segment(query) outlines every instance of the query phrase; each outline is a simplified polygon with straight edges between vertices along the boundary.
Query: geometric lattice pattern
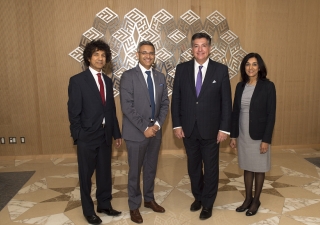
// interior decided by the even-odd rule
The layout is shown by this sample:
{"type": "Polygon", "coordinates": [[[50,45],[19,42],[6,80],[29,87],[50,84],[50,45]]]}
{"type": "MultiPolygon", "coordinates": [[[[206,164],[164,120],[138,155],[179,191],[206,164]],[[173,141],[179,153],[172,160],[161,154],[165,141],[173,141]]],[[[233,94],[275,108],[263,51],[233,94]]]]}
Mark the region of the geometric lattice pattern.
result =
{"type": "Polygon", "coordinates": [[[175,73],[175,68],[177,64],[193,59],[190,46],[190,38],[194,33],[201,32],[207,33],[212,39],[210,59],[222,63],[228,66],[230,79],[237,75],[242,58],[247,54],[240,45],[239,37],[230,30],[226,19],[220,12],[215,11],[208,16],[203,25],[199,16],[191,10],[186,11],[176,22],[170,13],[162,9],[153,16],[150,23],[147,18],[142,12],[135,8],[126,14],[122,22],[117,14],[107,7],[96,14],[92,27],[82,35],[79,46],[69,53],[70,56],[81,63],[83,69],[85,68],[83,62],[82,53],[85,45],[89,42],[96,39],[102,39],[109,44],[112,52],[112,77],[115,97],[119,94],[119,85],[122,73],[126,70],[135,67],[137,63],[135,55],[137,45],[140,41],[145,40],[151,41],[155,46],[156,56],[154,68],[166,74],[168,90],[169,95],[171,95],[175,73]]]}

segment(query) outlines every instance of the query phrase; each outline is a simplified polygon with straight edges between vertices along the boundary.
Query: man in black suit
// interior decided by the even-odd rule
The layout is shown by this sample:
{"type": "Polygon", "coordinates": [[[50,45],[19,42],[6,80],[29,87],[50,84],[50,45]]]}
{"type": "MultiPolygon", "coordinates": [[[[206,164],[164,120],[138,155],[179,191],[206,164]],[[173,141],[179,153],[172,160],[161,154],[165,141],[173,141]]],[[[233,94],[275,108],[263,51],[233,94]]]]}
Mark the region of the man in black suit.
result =
{"type": "Polygon", "coordinates": [[[112,198],[111,160],[112,142],[112,137],[115,139],[116,147],[120,147],[121,143],[121,135],[116,115],[116,111],[113,94],[112,80],[103,73],[102,70],[106,63],[111,61],[111,52],[109,46],[101,40],[97,40],[87,44],[83,53],[84,62],[89,68],[82,72],[70,78],[68,90],[69,97],[68,104],[68,110],[70,125],[71,135],[77,147],[78,168],[79,174],[81,201],[84,215],[89,224],[99,224],[103,221],[95,214],[94,205],[91,196],[91,178],[95,169],[96,173],[96,183],[97,212],[106,214],[110,216],[116,216],[122,213],[113,209],[110,202],[112,198]]]}
{"type": "Polygon", "coordinates": [[[191,189],[195,199],[190,208],[191,211],[196,211],[202,208],[200,215],[200,219],[207,219],[211,217],[213,204],[217,195],[219,174],[219,143],[226,140],[230,131],[231,109],[231,91],[228,71],[228,67],[222,64],[212,61],[209,57],[211,46],[211,37],[205,33],[197,33],[192,36],[191,44],[192,48],[193,60],[177,65],[173,89],[171,109],[174,133],[176,137],[183,140],[188,159],[188,171],[191,182],[191,189]]]}

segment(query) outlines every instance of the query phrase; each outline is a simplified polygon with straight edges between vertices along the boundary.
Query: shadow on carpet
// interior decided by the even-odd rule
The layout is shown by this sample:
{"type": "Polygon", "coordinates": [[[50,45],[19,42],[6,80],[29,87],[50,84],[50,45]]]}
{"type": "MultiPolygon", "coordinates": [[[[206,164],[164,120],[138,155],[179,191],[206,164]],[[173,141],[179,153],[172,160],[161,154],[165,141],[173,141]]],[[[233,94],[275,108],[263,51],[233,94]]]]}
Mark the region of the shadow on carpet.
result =
{"type": "Polygon", "coordinates": [[[317,157],[313,158],[305,158],[305,159],[316,166],[320,168],[320,157],[317,157]]]}
{"type": "Polygon", "coordinates": [[[35,172],[36,171],[23,171],[21,172],[1,172],[0,175],[0,211],[4,208],[9,201],[13,198],[22,187],[32,176],[35,172]]]}

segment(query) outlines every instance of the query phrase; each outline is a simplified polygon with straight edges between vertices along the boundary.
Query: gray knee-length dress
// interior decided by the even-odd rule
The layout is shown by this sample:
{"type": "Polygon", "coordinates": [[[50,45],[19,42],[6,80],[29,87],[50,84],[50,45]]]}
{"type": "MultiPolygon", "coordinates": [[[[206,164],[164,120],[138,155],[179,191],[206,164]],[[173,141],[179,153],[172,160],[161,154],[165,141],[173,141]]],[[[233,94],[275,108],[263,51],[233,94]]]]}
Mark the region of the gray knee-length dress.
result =
{"type": "Polygon", "coordinates": [[[238,160],[240,169],[247,170],[253,172],[266,172],[270,170],[270,144],[269,149],[266,153],[260,155],[260,148],[261,140],[254,140],[250,138],[249,131],[249,117],[250,103],[251,99],[255,86],[246,84],[242,95],[241,104],[239,123],[239,137],[237,138],[238,160]]]}

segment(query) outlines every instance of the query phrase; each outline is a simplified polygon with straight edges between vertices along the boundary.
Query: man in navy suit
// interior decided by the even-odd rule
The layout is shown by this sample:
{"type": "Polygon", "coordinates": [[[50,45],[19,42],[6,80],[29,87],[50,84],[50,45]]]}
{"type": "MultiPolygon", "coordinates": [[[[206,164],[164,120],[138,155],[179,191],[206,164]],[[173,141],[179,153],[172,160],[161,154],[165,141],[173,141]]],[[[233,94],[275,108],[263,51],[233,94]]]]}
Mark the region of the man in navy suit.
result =
{"type": "Polygon", "coordinates": [[[136,55],[139,61],[137,66],[124,72],[121,78],[120,85],[120,98],[123,115],[123,137],[126,143],[128,154],[128,162],[129,166],[128,179],[128,200],[131,220],[136,223],[142,223],[143,219],[139,210],[142,200],[142,195],[140,187],[140,179],[141,169],[143,166],[143,189],[144,207],[150,208],[154,211],[160,213],[164,213],[165,209],[156,203],[154,196],[154,181],[156,174],[158,159],[162,136],[162,128],[168,112],[169,102],[165,76],[158,71],[152,68],[155,58],[155,46],[149,41],[141,41],[138,45],[136,55]]]}
{"type": "Polygon", "coordinates": [[[96,186],[97,212],[106,214],[110,216],[116,216],[122,213],[113,209],[110,202],[112,198],[111,160],[112,144],[112,136],[115,140],[117,149],[121,144],[121,135],[116,115],[116,111],[113,94],[112,80],[103,73],[102,70],[106,63],[111,61],[111,53],[110,48],[104,41],[98,40],[87,44],[83,53],[84,62],[89,68],[82,72],[70,78],[68,90],[69,97],[68,104],[68,110],[70,125],[71,135],[77,147],[78,166],[80,185],[81,202],[84,216],[90,224],[99,224],[103,221],[95,214],[94,205],[91,196],[91,178],[95,169],[96,173],[96,186]]]}
{"type": "Polygon", "coordinates": [[[185,148],[188,159],[188,171],[191,182],[191,189],[195,199],[190,208],[191,211],[196,211],[202,208],[200,215],[200,219],[207,219],[211,217],[212,213],[212,208],[217,194],[219,175],[219,143],[226,140],[230,131],[231,109],[231,91],[228,71],[228,67],[222,64],[212,61],[209,57],[211,46],[211,37],[205,33],[197,33],[192,36],[191,46],[194,58],[190,61],[177,65],[173,89],[171,109],[174,134],[179,139],[183,138],[185,148]]]}

